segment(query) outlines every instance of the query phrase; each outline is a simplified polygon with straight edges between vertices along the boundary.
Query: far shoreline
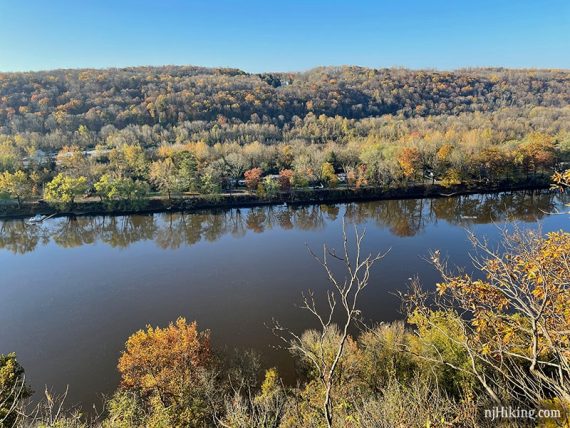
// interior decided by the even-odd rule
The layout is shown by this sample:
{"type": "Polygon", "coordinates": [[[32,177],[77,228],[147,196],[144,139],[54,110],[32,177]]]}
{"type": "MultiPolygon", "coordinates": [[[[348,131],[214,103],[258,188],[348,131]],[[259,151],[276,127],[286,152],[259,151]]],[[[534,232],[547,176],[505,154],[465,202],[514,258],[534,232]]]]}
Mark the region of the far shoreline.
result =
{"type": "Polygon", "coordinates": [[[228,193],[211,196],[206,195],[186,196],[169,199],[165,197],[152,197],[143,201],[144,206],[137,208],[127,207],[123,208],[111,206],[105,202],[90,200],[80,200],[75,203],[72,210],[59,210],[55,207],[39,201],[23,203],[19,208],[13,205],[0,205],[0,220],[27,219],[38,215],[56,217],[90,216],[107,215],[112,216],[163,213],[168,212],[192,212],[211,209],[232,209],[274,205],[304,205],[346,203],[364,201],[453,197],[462,195],[496,193],[511,191],[542,190],[551,188],[549,180],[539,178],[523,182],[504,182],[491,185],[478,183],[447,186],[436,184],[421,184],[404,187],[382,187],[299,189],[289,192],[282,192],[272,197],[263,197],[247,192],[228,193]]]}

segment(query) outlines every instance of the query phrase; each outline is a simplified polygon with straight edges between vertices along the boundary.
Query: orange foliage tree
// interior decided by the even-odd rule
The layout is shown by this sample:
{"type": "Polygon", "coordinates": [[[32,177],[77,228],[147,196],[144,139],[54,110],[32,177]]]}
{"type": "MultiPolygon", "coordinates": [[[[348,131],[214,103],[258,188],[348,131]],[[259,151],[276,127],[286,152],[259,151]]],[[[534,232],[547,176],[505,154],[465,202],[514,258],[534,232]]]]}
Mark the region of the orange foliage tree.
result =
{"type": "Polygon", "coordinates": [[[291,181],[293,177],[294,173],[291,169],[284,169],[279,172],[279,183],[281,191],[289,191],[291,188],[291,181]]]}
{"type": "Polygon", "coordinates": [[[415,148],[407,147],[401,150],[401,152],[398,158],[398,164],[400,165],[403,174],[406,179],[410,178],[417,174],[421,158],[419,150],[415,148]]]}
{"type": "Polygon", "coordinates": [[[367,173],[367,166],[363,164],[359,165],[356,172],[348,175],[347,180],[350,182],[354,181],[355,183],[356,188],[358,188],[369,185],[368,184],[367,173]]]}
{"type": "Polygon", "coordinates": [[[213,359],[210,343],[209,331],[199,332],[196,322],[189,323],[183,318],[178,318],[175,323],[171,323],[165,328],[147,326],[146,330],[141,330],[130,336],[126,343],[126,347],[119,360],[118,367],[121,377],[121,385],[123,389],[136,391],[149,403],[157,399],[167,408],[173,409],[178,418],[198,420],[205,415],[206,399],[204,395],[207,382],[207,371],[212,367],[213,359]]]}
{"type": "Polygon", "coordinates": [[[246,185],[250,190],[255,190],[257,189],[260,182],[261,177],[262,173],[263,172],[261,168],[253,168],[251,169],[246,171],[244,174],[246,185]]]}

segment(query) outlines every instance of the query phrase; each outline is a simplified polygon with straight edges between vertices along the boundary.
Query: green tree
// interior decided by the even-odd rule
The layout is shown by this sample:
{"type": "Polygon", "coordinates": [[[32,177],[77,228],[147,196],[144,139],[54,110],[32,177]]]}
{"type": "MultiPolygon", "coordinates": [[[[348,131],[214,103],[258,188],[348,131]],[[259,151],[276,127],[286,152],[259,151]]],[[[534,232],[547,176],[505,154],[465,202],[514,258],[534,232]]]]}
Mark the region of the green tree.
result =
{"type": "Polygon", "coordinates": [[[46,186],[44,192],[44,197],[46,201],[56,204],[60,204],[66,207],[70,207],[73,206],[76,197],[84,193],[88,189],[86,177],[71,177],[60,173],[51,181],[46,186]]]}
{"type": "Polygon", "coordinates": [[[11,140],[7,138],[4,140],[0,140],[0,171],[13,171],[21,164],[21,160],[17,149],[11,140]]]}
{"type": "Polygon", "coordinates": [[[276,196],[279,192],[280,186],[279,181],[274,179],[270,177],[266,177],[258,184],[258,194],[271,198],[276,196]]]}
{"type": "Polygon", "coordinates": [[[197,175],[197,163],[195,157],[191,152],[185,151],[175,152],[173,156],[173,160],[177,168],[177,173],[178,173],[181,186],[184,191],[195,190],[199,187],[197,175]]]}
{"type": "Polygon", "coordinates": [[[104,174],[94,186],[97,193],[101,199],[113,207],[120,208],[137,208],[143,206],[149,191],[149,187],[147,183],[142,181],[126,177],[118,177],[108,174],[104,174]]]}
{"type": "Polygon", "coordinates": [[[296,171],[294,171],[290,179],[290,183],[293,188],[297,188],[299,189],[308,187],[310,183],[310,178],[300,172],[296,171]]]}
{"type": "Polygon", "coordinates": [[[209,165],[201,171],[200,175],[199,190],[201,194],[207,195],[214,196],[219,194],[221,190],[221,180],[220,171],[212,165],[209,165]]]}
{"type": "Polygon", "coordinates": [[[33,185],[32,181],[23,171],[19,170],[13,173],[6,171],[0,174],[0,194],[5,193],[10,197],[16,199],[18,203],[18,207],[21,207],[21,202],[32,196],[33,185]]]}

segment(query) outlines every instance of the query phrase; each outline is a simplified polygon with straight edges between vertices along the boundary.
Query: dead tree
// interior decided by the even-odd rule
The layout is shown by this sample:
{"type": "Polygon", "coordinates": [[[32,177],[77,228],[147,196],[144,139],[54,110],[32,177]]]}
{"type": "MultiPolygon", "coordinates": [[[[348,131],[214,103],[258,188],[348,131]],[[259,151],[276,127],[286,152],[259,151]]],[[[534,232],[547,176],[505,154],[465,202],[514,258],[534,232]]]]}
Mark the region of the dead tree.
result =
{"type": "Polygon", "coordinates": [[[352,256],[345,223],[343,219],[343,250],[341,256],[324,244],[321,258],[309,249],[310,253],[325,271],[328,280],[327,299],[327,304],[325,309],[321,311],[317,309],[314,293],[310,291],[304,295],[301,308],[308,311],[318,321],[319,329],[319,345],[316,351],[308,348],[299,335],[281,326],[278,322],[274,322],[274,333],[283,340],[290,351],[302,354],[316,371],[318,379],[324,390],[324,398],[322,404],[322,411],[328,427],[333,427],[334,409],[332,397],[332,391],[335,384],[335,375],[343,355],[350,328],[360,316],[360,311],[357,306],[358,300],[362,292],[367,286],[369,282],[371,269],[375,263],[385,257],[387,253],[362,255],[362,242],[365,236],[365,231],[360,232],[355,225],[354,232],[354,252],[352,256]],[[325,341],[336,327],[333,321],[337,317],[341,318],[338,339],[335,338],[333,359],[327,358],[324,351],[325,341]],[[333,273],[330,262],[335,261],[343,265],[346,270],[344,278],[339,278],[333,273]]]}
{"type": "Polygon", "coordinates": [[[0,391],[0,427],[3,427],[6,423],[15,424],[23,415],[23,405],[24,401],[29,395],[29,390],[26,384],[25,373],[17,377],[8,391],[0,391]]]}

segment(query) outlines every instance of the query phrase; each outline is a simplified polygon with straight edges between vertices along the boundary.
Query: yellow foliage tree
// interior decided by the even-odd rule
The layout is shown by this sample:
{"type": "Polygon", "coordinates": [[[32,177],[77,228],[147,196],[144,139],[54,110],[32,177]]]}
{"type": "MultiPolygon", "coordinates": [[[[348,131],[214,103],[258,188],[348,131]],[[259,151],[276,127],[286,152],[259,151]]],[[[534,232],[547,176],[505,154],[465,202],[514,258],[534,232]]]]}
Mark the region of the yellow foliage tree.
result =
{"type": "Polygon", "coordinates": [[[570,169],[562,172],[557,172],[553,175],[552,179],[554,183],[554,185],[561,189],[561,190],[570,188],[570,169]]]}
{"type": "Polygon", "coordinates": [[[321,175],[323,179],[326,183],[328,187],[336,187],[338,184],[338,178],[335,173],[335,171],[333,165],[329,162],[324,162],[321,167],[321,175]]]}
{"type": "MultiPolygon", "coordinates": [[[[555,397],[570,407],[570,233],[560,231],[541,236],[538,232],[522,231],[505,236],[501,250],[491,249],[488,244],[470,236],[481,255],[475,258],[475,265],[483,274],[482,279],[466,275],[451,275],[437,252],[433,257],[433,262],[445,280],[437,286],[439,295],[447,297],[440,302],[447,311],[460,311],[468,316],[462,326],[464,341],[456,334],[454,341],[463,345],[472,359],[473,373],[492,398],[499,402],[505,390],[510,394],[509,399],[529,401],[538,406],[551,397],[555,397]]],[[[415,308],[428,309],[420,303],[416,299],[415,308]]]]}

